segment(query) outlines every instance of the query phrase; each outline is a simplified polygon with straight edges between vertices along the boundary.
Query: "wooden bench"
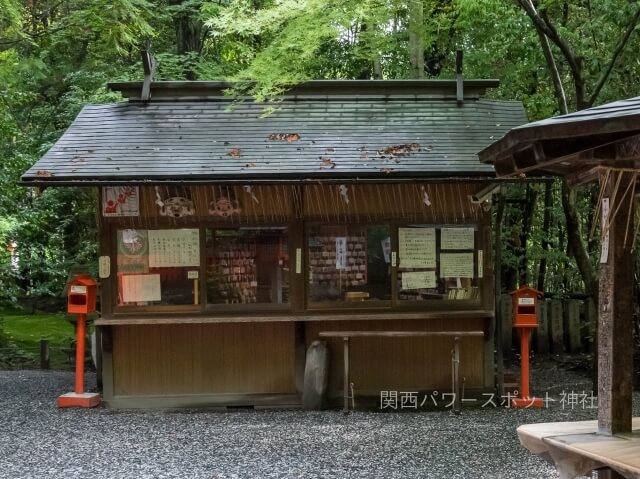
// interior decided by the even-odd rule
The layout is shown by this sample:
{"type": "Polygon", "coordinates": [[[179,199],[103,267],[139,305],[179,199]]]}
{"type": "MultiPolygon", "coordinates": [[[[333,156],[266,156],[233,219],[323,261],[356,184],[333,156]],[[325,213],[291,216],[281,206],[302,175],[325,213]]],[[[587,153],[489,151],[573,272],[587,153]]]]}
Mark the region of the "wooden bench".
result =
{"type": "Polygon", "coordinates": [[[349,352],[350,338],[361,338],[372,337],[395,338],[436,337],[453,337],[452,368],[452,386],[454,397],[453,411],[459,414],[461,401],[460,392],[459,369],[460,353],[459,338],[464,337],[484,337],[484,331],[324,331],[319,333],[319,337],[324,338],[343,338],[344,359],[343,402],[343,412],[348,413],[349,411],[350,370],[349,359],[349,352]]]}
{"type": "Polygon", "coordinates": [[[598,425],[596,420],[588,421],[532,424],[520,426],[517,430],[520,441],[524,447],[533,453],[541,456],[553,463],[558,470],[562,478],[572,478],[588,474],[592,470],[607,468],[615,471],[626,478],[640,478],[640,418],[633,418],[631,434],[613,436],[597,434],[598,425]]]}

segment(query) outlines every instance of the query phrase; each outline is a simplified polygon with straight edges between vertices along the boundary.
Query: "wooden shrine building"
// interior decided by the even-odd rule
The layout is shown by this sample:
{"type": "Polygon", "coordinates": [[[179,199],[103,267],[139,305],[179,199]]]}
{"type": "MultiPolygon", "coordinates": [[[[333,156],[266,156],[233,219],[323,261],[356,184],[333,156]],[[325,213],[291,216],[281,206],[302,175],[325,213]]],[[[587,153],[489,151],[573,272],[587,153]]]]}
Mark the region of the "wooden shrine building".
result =
{"type": "MultiPolygon", "coordinates": [[[[483,331],[480,337],[462,337],[460,366],[466,392],[494,390],[493,336],[494,303],[490,213],[482,201],[472,199],[495,179],[493,167],[478,161],[477,152],[527,120],[521,103],[483,99],[484,90],[499,85],[496,80],[445,81],[314,81],[298,86],[273,105],[245,101],[234,103],[223,93],[230,85],[217,82],[152,82],[110,84],[127,102],[86,106],[60,140],[23,177],[23,183],[37,187],[74,186],[100,189],[100,317],[95,323],[101,333],[103,399],[112,407],[156,407],[210,405],[299,405],[307,347],[325,331],[483,331]]],[[[351,379],[356,396],[380,396],[380,391],[422,391],[451,388],[451,338],[426,337],[388,338],[353,338],[351,349],[351,379]]],[[[330,358],[328,397],[335,399],[343,395],[342,344],[329,338],[330,358]]]]}

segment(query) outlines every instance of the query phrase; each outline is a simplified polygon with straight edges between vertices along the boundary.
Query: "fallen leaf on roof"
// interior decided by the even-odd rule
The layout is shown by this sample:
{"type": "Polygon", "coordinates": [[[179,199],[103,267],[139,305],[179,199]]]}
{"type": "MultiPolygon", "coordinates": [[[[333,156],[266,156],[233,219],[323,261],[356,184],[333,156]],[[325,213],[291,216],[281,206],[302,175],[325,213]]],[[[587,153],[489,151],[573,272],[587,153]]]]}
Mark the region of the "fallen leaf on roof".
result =
{"type": "Polygon", "coordinates": [[[255,163],[248,163],[245,165],[247,168],[251,168],[256,167],[255,163]]]}
{"type": "Polygon", "coordinates": [[[381,170],[383,172],[387,174],[391,173],[394,170],[390,168],[385,168],[381,170]]]}
{"type": "Polygon", "coordinates": [[[403,156],[408,155],[414,152],[419,151],[420,147],[419,143],[412,143],[408,144],[403,144],[390,146],[376,151],[379,156],[387,155],[396,156],[403,156]]]}
{"type": "Polygon", "coordinates": [[[329,147],[324,150],[327,152],[333,152],[335,151],[334,148],[330,147],[329,147]]]}
{"type": "Polygon", "coordinates": [[[236,158],[240,156],[241,154],[241,150],[238,148],[233,148],[228,152],[228,156],[230,156],[236,158]]]}
{"type": "Polygon", "coordinates": [[[327,167],[328,168],[335,168],[336,165],[331,158],[325,157],[320,157],[321,161],[322,159],[322,164],[321,168],[327,167]]]}
{"type": "Polygon", "coordinates": [[[226,140],[223,144],[223,146],[228,146],[229,144],[228,140],[227,142],[226,140]]]}
{"type": "Polygon", "coordinates": [[[268,139],[274,141],[283,141],[292,142],[297,141],[300,139],[300,135],[296,133],[275,133],[270,135],[269,134],[268,139]]]}
{"type": "Polygon", "coordinates": [[[46,170],[39,170],[36,172],[36,176],[39,177],[50,177],[54,175],[50,172],[51,171],[46,170]]]}
{"type": "Polygon", "coordinates": [[[361,159],[366,159],[364,160],[368,159],[368,153],[365,151],[363,151],[360,156],[361,159]]]}

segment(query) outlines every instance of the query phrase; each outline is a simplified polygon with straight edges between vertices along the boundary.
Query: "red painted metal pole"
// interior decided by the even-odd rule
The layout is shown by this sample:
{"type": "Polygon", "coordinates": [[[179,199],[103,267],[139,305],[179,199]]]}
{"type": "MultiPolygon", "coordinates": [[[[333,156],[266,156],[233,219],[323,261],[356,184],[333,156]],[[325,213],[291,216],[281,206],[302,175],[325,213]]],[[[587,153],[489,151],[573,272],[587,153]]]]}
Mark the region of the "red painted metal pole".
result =
{"type": "Polygon", "coordinates": [[[85,347],[86,325],[86,314],[78,314],[77,321],[77,325],[76,361],[75,384],[75,394],[84,394],[84,367],[85,347]]]}
{"type": "Polygon", "coordinates": [[[523,398],[529,398],[529,340],[530,328],[520,328],[521,348],[521,381],[520,388],[521,386],[520,397],[523,398]]]}

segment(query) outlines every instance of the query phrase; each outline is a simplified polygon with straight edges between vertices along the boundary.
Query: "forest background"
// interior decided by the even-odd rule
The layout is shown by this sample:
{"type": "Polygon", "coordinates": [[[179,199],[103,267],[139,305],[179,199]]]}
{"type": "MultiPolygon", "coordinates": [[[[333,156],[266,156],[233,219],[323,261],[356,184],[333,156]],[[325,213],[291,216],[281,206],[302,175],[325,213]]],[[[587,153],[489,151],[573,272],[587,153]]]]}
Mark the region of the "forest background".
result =
{"type": "MultiPolygon", "coordinates": [[[[640,2],[625,0],[327,0],[293,0],[265,1],[229,0],[0,0],[0,308],[62,309],[62,291],[70,270],[81,263],[96,268],[96,197],[92,189],[54,188],[40,192],[19,186],[19,176],[57,140],[85,104],[123,100],[105,88],[107,81],[142,80],[141,50],[150,49],[158,61],[156,80],[230,80],[238,83],[232,95],[248,94],[260,100],[275,98],[293,84],[312,79],[361,79],[454,78],[456,50],[464,50],[464,78],[499,78],[502,85],[489,93],[494,98],[522,100],[531,121],[611,101],[640,95],[640,2]]],[[[570,191],[560,179],[549,182],[504,186],[493,211],[502,216],[503,290],[508,292],[526,281],[551,297],[597,296],[598,234],[590,237],[598,193],[595,186],[570,191]]]]}

